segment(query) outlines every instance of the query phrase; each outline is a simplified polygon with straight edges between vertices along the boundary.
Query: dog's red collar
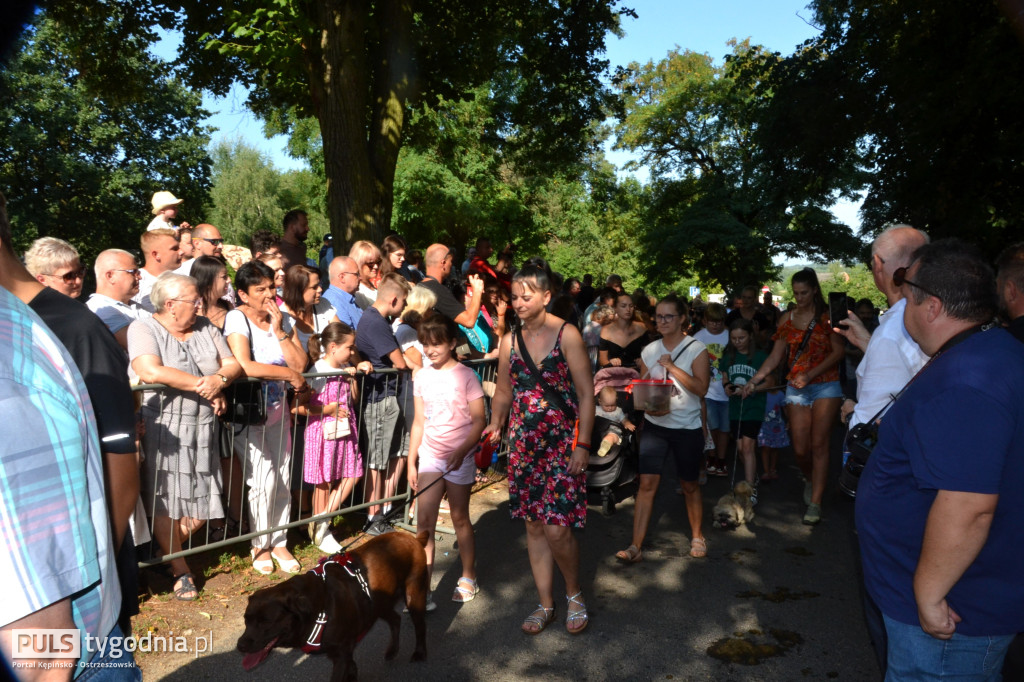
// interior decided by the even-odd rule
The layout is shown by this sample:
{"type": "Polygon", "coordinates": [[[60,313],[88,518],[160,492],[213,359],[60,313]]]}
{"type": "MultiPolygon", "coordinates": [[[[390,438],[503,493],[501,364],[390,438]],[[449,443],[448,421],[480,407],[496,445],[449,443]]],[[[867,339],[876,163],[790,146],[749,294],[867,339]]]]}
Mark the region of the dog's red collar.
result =
{"type": "MultiPolygon", "coordinates": [[[[326,580],[325,570],[328,565],[335,564],[339,566],[357,581],[368,599],[372,602],[372,598],[369,586],[362,571],[347,553],[341,553],[321,558],[315,568],[308,571],[322,580],[326,580]]],[[[322,645],[322,636],[327,620],[326,611],[321,611],[306,642],[301,648],[305,653],[318,653],[322,645]]],[[[357,642],[365,636],[366,632],[362,632],[357,639],[357,642]]]]}

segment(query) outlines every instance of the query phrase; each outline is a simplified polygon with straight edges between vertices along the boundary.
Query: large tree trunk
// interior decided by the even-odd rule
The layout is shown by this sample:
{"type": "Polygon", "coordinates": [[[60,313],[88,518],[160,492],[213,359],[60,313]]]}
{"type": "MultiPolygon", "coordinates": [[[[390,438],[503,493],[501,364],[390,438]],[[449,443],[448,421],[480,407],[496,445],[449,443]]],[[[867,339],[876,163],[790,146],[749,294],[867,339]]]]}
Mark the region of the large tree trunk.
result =
{"type": "Polygon", "coordinates": [[[327,187],[327,209],[337,253],[343,253],[355,240],[366,239],[379,245],[389,231],[393,198],[393,186],[407,103],[413,88],[412,6],[408,0],[384,0],[371,9],[368,0],[328,0],[312,3],[316,24],[322,28],[317,41],[308,51],[311,93],[322,136],[327,187]]]}

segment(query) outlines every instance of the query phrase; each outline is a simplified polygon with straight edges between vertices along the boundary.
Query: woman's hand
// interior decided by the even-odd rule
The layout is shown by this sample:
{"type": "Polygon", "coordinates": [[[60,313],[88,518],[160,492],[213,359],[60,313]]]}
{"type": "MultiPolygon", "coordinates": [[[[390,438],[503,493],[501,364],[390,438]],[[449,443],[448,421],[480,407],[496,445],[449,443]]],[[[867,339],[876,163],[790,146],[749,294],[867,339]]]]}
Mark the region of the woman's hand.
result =
{"type": "Polygon", "coordinates": [[[610,359],[606,366],[608,366],[617,367],[622,366],[622,362],[621,358],[614,358],[610,359]]]}
{"type": "Polygon", "coordinates": [[[848,398],[844,400],[844,401],[841,407],[840,418],[842,424],[849,424],[849,419],[855,410],[857,402],[848,398]]]}
{"type": "Polygon", "coordinates": [[[223,387],[223,383],[219,376],[212,375],[198,378],[196,385],[195,392],[199,394],[202,398],[212,401],[213,398],[219,395],[223,387]]]}
{"type": "Polygon", "coordinates": [[[289,376],[288,381],[297,393],[303,393],[309,389],[305,379],[301,374],[293,370],[289,370],[289,376]]]}
{"type": "Polygon", "coordinates": [[[568,473],[571,475],[580,475],[584,474],[588,466],[590,453],[586,448],[580,447],[576,447],[571,455],[568,467],[568,473]]]}
{"type": "Polygon", "coordinates": [[[504,320],[507,311],[508,305],[503,298],[499,298],[499,299],[496,305],[496,310],[497,316],[504,320]]]}
{"type": "Polygon", "coordinates": [[[225,413],[227,406],[225,398],[221,395],[216,395],[211,402],[213,407],[214,413],[219,416],[225,413]]]}
{"type": "Polygon", "coordinates": [[[283,332],[282,326],[283,320],[283,314],[276,304],[274,297],[272,297],[267,299],[264,305],[264,311],[268,313],[270,317],[271,328],[277,335],[277,332],[283,332]]]}
{"type": "Polygon", "coordinates": [[[676,365],[672,362],[671,354],[664,354],[657,360],[658,364],[668,370],[676,365]]]}
{"type": "Polygon", "coordinates": [[[500,424],[492,420],[484,429],[481,436],[481,441],[484,435],[489,435],[489,442],[493,445],[497,445],[500,441],[502,428],[500,424]]]}
{"type": "Polygon", "coordinates": [[[802,389],[806,387],[809,383],[809,379],[805,372],[800,372],[791,378],[789,382],[794,388],[798,389],[802,389]]]}

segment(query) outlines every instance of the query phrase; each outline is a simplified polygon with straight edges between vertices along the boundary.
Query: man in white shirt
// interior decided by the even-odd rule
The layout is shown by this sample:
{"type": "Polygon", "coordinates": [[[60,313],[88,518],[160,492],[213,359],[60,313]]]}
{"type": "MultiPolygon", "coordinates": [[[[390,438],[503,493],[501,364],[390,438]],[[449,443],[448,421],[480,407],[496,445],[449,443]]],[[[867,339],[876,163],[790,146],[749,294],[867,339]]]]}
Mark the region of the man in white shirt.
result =
{"type": "Polygon", "coordinates": [[[94,312],[114,335],[121,347],[127,350],[127,328],[133,321],[150,317],[150,313],[131,298],[138,293],[141,269],[137,266],[133,254],[120,249],[109,249],[98,254],[94,268],[97,282],[96,292],[90,296],[86,304],[88,308],[94,312]]]}
{"type": "Polygon", "coordinates": [[[180,246],[176,232],[170,229],[155,229],[142,234],[140,241],[141,249],[145,259],[145,265],[140,272],[139,291],[131,298],[150,313],[155,312],[149,298],[149,294],[157,278],[165,272],[177,269],[180,264],[180,246]]]}
{"type": "Polygon", "coordinates": [[[857,369],[857,400],[845,400],[842,410],[843,418],[848,418],[850,427],[870,421],[927,361],[927,357],[910,336],[903,322],[905,303],[901,289],[893,283],[893,273],[899,268],[908,266],[912,252],[929,241],[926,234],[910,226],[898,225],[883,232],[872,244],[871,268],[876,286],[886,297],[890,309],[881,318],[879,326],[869,337],[860,320],[852,315],[837,331],[866,352],[857,369]]]}

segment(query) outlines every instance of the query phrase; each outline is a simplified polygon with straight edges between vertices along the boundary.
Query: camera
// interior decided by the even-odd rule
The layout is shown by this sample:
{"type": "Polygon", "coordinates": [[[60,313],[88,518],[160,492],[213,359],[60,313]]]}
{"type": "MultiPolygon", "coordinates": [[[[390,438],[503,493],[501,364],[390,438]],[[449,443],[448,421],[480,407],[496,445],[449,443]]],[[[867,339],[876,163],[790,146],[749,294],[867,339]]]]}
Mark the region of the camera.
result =
{"type": "Polygon", "coordinates": [[[855,498],[860,477],[872,452],[878,441],[878,421],[858,424],[849,430],[846,440],[846,448],[849,454],[844,463],[838,481],[840,490],[849,496],[855,498]]]}

